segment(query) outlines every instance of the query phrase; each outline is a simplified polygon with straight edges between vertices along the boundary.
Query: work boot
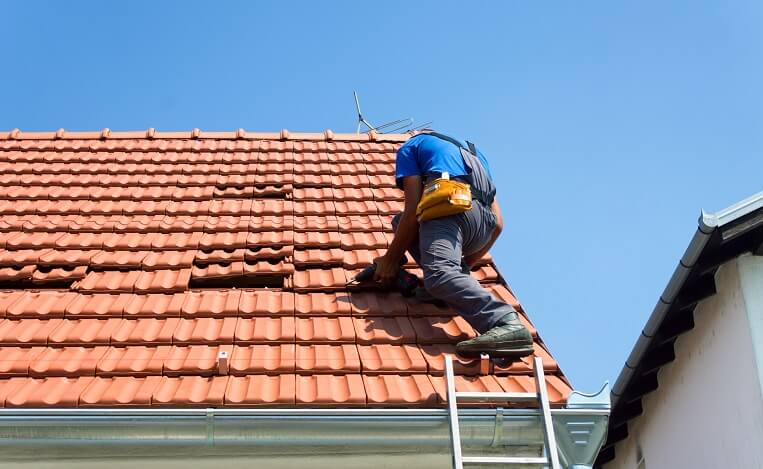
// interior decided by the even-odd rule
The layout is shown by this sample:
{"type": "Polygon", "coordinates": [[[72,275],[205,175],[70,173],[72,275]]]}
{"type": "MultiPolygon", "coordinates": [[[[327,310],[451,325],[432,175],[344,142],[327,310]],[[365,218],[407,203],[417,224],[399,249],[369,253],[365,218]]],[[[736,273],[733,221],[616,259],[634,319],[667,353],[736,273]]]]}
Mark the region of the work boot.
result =
{"type": "Polygon", "coordinates": [[[501,322],[476,338],[460,342],[456,345],[456,350],[459,355],[467,357],[487,354],[493,357],[523,357],[533,353],[533,339],[527,328],[520,322],[516,312],[512,312],[502,318],[501,322]]]}

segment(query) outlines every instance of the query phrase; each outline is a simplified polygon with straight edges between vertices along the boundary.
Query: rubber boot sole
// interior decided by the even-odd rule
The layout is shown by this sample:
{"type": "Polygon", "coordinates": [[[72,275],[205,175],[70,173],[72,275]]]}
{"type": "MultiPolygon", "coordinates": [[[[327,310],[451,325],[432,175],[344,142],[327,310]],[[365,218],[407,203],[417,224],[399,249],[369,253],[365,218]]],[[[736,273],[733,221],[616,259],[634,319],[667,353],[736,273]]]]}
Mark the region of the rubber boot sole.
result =
{"type": "Polygon", "coordinates": [[[476,358],[485,353],[491,357],[502,358],[521,358],[532,354],[534,351],[533,345],[519,344],[515,345],[502,343],[495,346],[483,345],[478,345],[463,347],[456,346],[456,351],[458,355],[467,358],[476,358]]]}

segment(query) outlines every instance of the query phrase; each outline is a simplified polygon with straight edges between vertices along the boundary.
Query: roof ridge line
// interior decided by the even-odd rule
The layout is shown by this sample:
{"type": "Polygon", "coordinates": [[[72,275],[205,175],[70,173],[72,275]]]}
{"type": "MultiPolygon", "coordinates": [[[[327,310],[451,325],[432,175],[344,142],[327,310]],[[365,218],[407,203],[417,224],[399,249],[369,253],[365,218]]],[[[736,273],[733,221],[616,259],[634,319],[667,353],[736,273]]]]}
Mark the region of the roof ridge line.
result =
{"type": "Polygon", "coordinates": [[[286,129],[275,132],[250,132],[242,128],[232,131],[205,131],[195,128],[190,131],[170,131],[160,132],[153,128],[142,131],[113,131],[107,128],[97,131],[67,131],[62,128],[55,131],[46,131],[24,132],[17,128],[7,131],[0,131],[0,140],[63,140],[70,139],[93,140],[144,139],[172,139],[195,140],[204,139],[227,140],[265,140],[296,141],[300,140],[317,141],[396,142],[403,142],[411,137],[411,133],[391,133],[385,134],[374,131],[359,134],[351,133],[336,133],[329,129],[322,132],[292,132],[286,129]]]}

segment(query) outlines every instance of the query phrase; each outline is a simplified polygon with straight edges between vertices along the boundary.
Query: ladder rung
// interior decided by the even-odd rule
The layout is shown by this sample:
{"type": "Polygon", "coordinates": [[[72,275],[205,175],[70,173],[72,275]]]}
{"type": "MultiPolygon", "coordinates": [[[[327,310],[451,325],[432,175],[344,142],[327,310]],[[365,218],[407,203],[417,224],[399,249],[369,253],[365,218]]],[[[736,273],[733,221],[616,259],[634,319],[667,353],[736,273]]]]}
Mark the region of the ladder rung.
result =
{"type": "Polygon", "coordinates": [[[463,457],[461,461],[465,464],[491,464],[526,465],[535,465],[542,467],[549,464],[547,458],[543,457],[463,457]]]}
{"type": "Polygon", "coordinates": [[[485,402],[493,402],[497,401],[502,402],[537,402],[538,398],[537,394],[533,393],[507,392],[456,392],[455,394],[458,401],[485,402]]]}

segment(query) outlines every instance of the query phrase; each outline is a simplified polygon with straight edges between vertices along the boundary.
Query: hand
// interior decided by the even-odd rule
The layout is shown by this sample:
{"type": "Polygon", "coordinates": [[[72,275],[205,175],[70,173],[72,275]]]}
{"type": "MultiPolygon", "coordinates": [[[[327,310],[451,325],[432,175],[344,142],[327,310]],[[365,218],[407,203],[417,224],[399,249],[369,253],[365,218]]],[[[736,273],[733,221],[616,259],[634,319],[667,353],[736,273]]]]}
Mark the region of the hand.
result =
{"type": "Polygon", "coordinates": [[[377,257],[374,261],[376,268],[374,276],[374,280],[386,286],[390,286],[395,281],[400,267],[399,260],[390,259],[387,255],[377,257]]]}

